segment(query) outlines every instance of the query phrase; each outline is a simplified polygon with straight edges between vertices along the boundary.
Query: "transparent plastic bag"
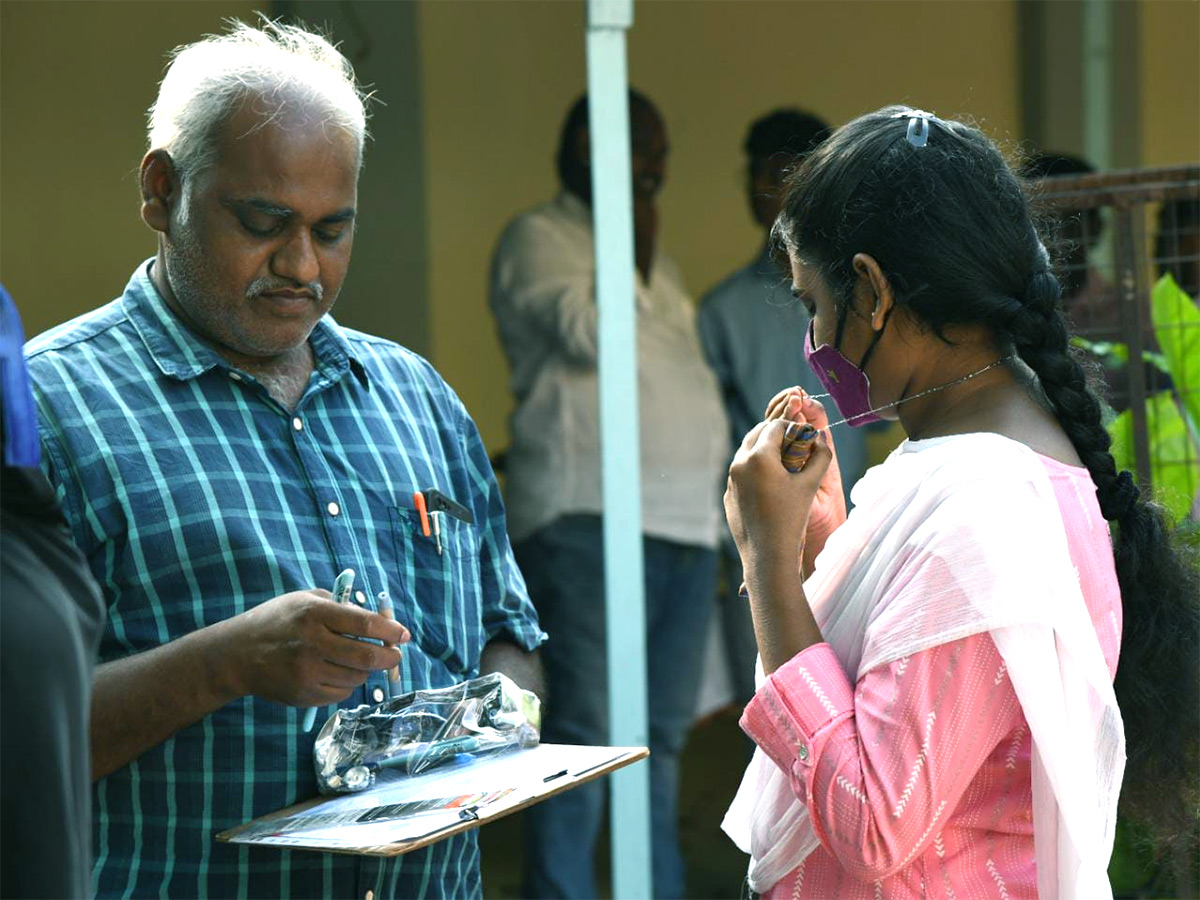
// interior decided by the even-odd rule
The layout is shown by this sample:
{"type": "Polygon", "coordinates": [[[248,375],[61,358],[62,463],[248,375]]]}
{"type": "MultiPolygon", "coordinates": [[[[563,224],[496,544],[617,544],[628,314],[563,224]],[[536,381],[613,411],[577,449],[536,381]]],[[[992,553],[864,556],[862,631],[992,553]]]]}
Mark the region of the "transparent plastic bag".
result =
{"type": "Polygon", "coordinates": [[[371,787],[381,773],[389,771],[413,776],[465,753],[476,755],[533,746],[539,742],[540,700],[498,672],[441,689],[411,692],[375,706],[363,705],[351,710],[339,710],[324,725],[315,742],[314,761],[320,791],[325,794],[357,792],[371,787]]]}

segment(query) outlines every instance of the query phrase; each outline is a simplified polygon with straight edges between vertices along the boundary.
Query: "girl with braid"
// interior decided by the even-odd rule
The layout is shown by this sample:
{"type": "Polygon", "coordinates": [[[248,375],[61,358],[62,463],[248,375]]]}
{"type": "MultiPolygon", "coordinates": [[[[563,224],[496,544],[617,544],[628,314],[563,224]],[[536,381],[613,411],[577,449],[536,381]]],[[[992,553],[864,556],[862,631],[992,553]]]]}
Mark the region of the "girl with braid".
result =
{"type": "Polygon", "coordinates": [[[774,230],[790,256],[794,292],[812,316],[805,352],[838,412],[796,388],[777,395],[764,421],[747,434],[730,469],[725,508],[741,556],[759,650],[758,689],[741,722],[758,747],[723,827],[751,857],[749,887],[766,896],[801,898],[1043,898],[1111,898],[1107,872],[1123,775],[1126,809],[1169,830],[1194,826],[1198,698],[1196,569],[1173,551],[1161,513],[1113,463],[1099,405],[1069,348],[1057,284],[1021,188],[996,147],[978,129],[916,110],[891,106],[848,123],[799,167],[774,230]],[[855,486],[847,517],[830,426],[860,425],[878,418],[898,419],[909,439],[855,486]],[[799,422],[821,429],[805,469],[792,475],[780,462],[799,422]]]}

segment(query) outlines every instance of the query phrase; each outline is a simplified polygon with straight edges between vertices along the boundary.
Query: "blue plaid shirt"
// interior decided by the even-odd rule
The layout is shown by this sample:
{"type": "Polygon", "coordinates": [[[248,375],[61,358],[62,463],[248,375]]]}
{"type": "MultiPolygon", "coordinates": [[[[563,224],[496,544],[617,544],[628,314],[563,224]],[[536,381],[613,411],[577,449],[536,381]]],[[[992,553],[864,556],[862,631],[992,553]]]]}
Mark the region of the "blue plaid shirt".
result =
{"type": "MultiPolygon", "coordinates": [[[[544,639],[509,546],[501,497],[479,435],[458,397],[423,359],[391,342],[342,328],[326,316],[310,336],[317,367],[296,410],[286,410],[251,376],[232,367],[184,327],[158,296],[143,263],[119,299],[33,339],[26,347],[43,435],[44,463],[79,545],[104,591],[109,617],[100,652],[101,663],[145,651],[291,591],[316,586],[329,588],[340,569],[354,568],[359,602],[374,610],[376,593],[386,589],[413,638],[402,656],[400,689],[441,687],[475,676],[484,643],[500,634],[529,650],[544,639]],[[419,529],[411,494],[434,486],[473,510],[475,525],[446,519],[441,556],[419,529]]],[[[216,843],[216,832],[317,794],[312,757],[315,734],[300,731],[303,710],[247,696],[185,729],[95,785],[94,882],[98,896],[288,897],[468,897],[480,895],[478,847],[473,832],[391,861],[216,843]]],[[[389,688],[385,673],[374,673],[343,705],[371,703],[389,688]]]]}

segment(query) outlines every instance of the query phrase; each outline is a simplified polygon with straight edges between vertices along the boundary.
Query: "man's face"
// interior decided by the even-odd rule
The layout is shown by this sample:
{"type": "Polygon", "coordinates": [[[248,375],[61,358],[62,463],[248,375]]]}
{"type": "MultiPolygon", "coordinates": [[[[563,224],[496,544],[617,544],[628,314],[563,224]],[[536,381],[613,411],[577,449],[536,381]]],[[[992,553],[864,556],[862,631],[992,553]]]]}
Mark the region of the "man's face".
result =
{"type": "Polygon", "coordinates": [[[233,357],[276,358],[300,346],[337,298],[348,267],[353,239],[359,155],[356,139],[340,129],[322,125],[319,110],[310,110],[306,120],[292,115],[248,133],[262,118],[247,103],[223,126],[216,164],[183,183],[179,203],[172,211],[169,230],[162,236],[162,255],[173,304],[191,327],[233,357]]]}
{"type": "Polygon", "coordinates": [[[751,158],[749,165],[747,184],[752,215],[759,226],[768,230],[772,227],[782,208],[784,183],[790,168],[794,163],[793,157],[786,153],[781,152],[766,156],[751,158]]]}
{"type": "Polygon", "coordinates": [[[665,126],[661,119],[653,109],[632,103],[630,113],[633,190],[635,196],[651,200],[662,187],[666,174],[666,163],[669,150],[665,126]]]}

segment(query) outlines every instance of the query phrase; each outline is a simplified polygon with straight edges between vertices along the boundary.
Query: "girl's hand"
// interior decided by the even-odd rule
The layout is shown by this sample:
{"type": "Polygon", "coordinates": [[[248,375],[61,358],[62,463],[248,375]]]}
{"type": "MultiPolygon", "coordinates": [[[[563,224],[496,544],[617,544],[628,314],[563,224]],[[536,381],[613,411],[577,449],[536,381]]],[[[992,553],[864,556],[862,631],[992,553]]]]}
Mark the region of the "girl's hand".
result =
{"type": "Polygon", "coordinates": [[[782,465],[781,450],[785,439],[797,426],[777,417],[759,424],[746,435],[731,465],[724,500],[726,516],[749,580],[750,570],[763,566],[774,566],[787,559],[794,568],[809,524],[810,514],[834,457],[824,431],[818,434],[808,461],[801,473],[789,473],[782,465]]]}
{"type": "Polygon", "coordinates": [[[841,474],[827,414],[822,404],[810,396],[801,388],[797,386],[780,391],[770,402],[766,411],[766,420],[783,419],[794,422],[811,424],[823,433],[832,453],[832,458],[813,501],[805,547],[813,558],[822,547],[829,535],[846,520],[847,514],[841,474]]]}

